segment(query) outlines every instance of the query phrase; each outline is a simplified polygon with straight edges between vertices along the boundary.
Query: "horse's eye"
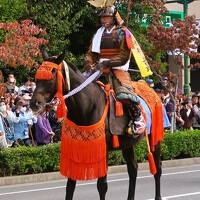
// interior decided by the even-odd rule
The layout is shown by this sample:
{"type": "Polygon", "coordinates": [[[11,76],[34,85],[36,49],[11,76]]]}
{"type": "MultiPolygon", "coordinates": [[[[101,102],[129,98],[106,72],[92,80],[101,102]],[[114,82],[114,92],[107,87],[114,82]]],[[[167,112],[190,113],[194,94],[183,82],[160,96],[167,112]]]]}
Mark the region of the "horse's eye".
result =
{"type": "Polygon", "coordinates": [[[56,73],[56,69],[53,69],[52,72],[54,75],[56,73]]]}

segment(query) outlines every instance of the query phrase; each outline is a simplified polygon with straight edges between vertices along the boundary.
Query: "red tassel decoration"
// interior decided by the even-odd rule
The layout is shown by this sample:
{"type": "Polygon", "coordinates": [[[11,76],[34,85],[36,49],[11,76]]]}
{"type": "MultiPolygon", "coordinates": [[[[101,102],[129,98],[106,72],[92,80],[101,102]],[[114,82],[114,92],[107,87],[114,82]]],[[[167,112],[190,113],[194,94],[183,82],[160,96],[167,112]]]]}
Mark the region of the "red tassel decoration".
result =
{"type": "Polygon", "coordinates": [[[150,171],[152,174],[153,175],[154,175],[158,172],[157,171],[153,155],[151,152],[149,142],[147,131],[146,129],[145,134],[145,135],[148,151],[148,159],[150,171]]]}
{"type": "Polygon", "coordinates": [[[115,115],[118,117],[123,116],[123,106],[121,102],[117,101],[115,103],[115,115]]]}
{"type": "Polygon", "coordinates": [[[55,96],[59,98],[60,102],[57,109],[57,116],[58,118],[62,118],[66,117],[66,112],[67,112],[65,104],[65,101],[63,97],[63,77],[61,70],[62,69],[61,65],[59,65],[49,62],[46,61],[42,63],[42,64],[38,69],[36,73],[35,78],[39,80],[49,80],[53,79],[52,69],[57,69],[57,92],[55,96]]]}
{"type": "Polygon", "coordinates": [[[63,94],[63,76],[61,72],[61,67],[59,64],[58,68],[57,77],[57,84],[58,82],[57,89],[57,94],[55,96],[59,98],[60,102],[59,106],[58,104],[57,112],[57,116],[58,118],[62,118],[66,117],[66,111],[67,113],[66,109],[65,102],[62,92],[63,94]]]}
{"type": "Polygon", "coordinates": [[[119,144],[118,136],[116,135],[112,135],[113,148],[119,148],[120,145],[119,144]]]}
{"type": "Polygon", "coordinates": [[[153,154],[150,152],[148,154],[148,159],[150,171],[152,175],[155,175],[157,172],[156,166],[154,160],[153,154]]]}
{"type": "Polygon", "coordinates": [[[66,112],[67,114],[65,103],[63,96],[59,97],[58,97],[60,101],[60,103],[57,108],[57,118],[62,118],[66,117],[66,112]]]}

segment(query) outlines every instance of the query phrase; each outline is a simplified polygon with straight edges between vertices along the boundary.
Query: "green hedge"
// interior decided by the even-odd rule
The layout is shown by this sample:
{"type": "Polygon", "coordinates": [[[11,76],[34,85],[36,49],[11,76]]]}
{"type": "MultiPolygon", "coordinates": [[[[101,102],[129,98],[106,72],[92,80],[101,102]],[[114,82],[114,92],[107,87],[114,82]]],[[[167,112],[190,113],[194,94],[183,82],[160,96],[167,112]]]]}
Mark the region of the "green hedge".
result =
{"type": "Polygon", "coordinates": [[[39,147],[25,147],[9,148],[4,150],[0,150],[0,176],[7,176],[18,175],[29,174],[46,172],[50,172],[59,170],[59,144],[54,144],[52,145],[47,145],[39,147]]]}
{"type": "MultiPolygon", "coordinates": [[[[11,148],[3,150],[0,150],[0,176],[7,176],[28,174],[58,171],[59,169],[59,144],[53,144],[51,145],[47,145],[40,147],[25,147],[11,148]]],[[[171,133],[166,133],[164,141],[161,146],[162,150],[162,159],[165,160],[182,158],[199,157],[200,155],[200,130],[195,131],[187,131],[177,132],[173,134],[171,133]]],[[[144,162],[147,158],[147,152],[145,140],[143,140],[136,146],[136,153],[138,162],[144,162]]],[[[109,153],[109,165],[117,165],[124,164],[125,162],[121,155],[121,151],[113,151],[109,153]]]]}

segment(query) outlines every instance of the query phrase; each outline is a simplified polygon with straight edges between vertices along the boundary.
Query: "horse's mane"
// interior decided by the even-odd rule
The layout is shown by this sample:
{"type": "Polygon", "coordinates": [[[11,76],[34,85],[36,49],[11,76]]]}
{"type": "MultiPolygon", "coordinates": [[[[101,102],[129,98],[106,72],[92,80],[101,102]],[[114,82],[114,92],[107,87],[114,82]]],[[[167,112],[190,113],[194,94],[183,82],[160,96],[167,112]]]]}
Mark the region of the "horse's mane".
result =
{"type": "Polygon", "coordinates": [[[84,79],[85,79],[85,78],[82,73],[76,65],[68,61],[65,61],[68,65],[75,73],[79,75],[84,79]]]}
{"type": "MultiPolygon", "coordinates": [[[[70,63],[72,62],[66,61],[65,61],[69,67],[74,73],[78,75],[77,79],[81,82],[83,82],[87,79],[86,78],[83,74],[79,69],[77,66],[77,65],[70,63]]],[[[93,86],[101,90],[98,91],[103,91],[99,85],[100,84],[95,83],[95,80],[92,84],[93,86]]],[[[91,85],[90,83],[89,85],[91,85]]]]}
{"type": "Polygon", "coordinates": [[[80,71],[76,65],[68,61],[65,61],[73,71],[77,72],[81,72],[80,71]]]}

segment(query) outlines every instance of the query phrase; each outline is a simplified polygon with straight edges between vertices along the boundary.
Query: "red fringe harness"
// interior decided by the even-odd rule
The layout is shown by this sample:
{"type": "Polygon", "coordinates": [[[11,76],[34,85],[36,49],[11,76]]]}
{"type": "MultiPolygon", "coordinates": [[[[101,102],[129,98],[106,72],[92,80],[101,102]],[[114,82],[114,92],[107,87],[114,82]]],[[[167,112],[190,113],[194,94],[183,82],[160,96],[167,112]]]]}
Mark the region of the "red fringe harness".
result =
{"type": "Polygon", "coordinates": [[[93,179],[105,176],[107,173],[106,150],[105,127],[105,119],[107,115],[109,105],[109,101],[107,101],[102,117],[99,122],[93,125],[87,126],[79,126],[74,123],[66,118],[63,125],[62,132],[61,146],[60,167],[60,171],[62,175],[75,180],[86,180],[93,179]]]}
{"type": "Polygon", "coordinates": [[[155,147],[158,142],[162,141],[164,137],[163,117],[162,107],[162,103],[160,97],[156,94],[154,90],[148,86],[146,82],[142,81],[137,81],[139,82],[134,82],[132,83],[133,87],[134,88],[137,95],[144,99],[150,109],[152,117],[151,134],[151,140],[150,142],[152,151],[155,151],[155,147]]]}

